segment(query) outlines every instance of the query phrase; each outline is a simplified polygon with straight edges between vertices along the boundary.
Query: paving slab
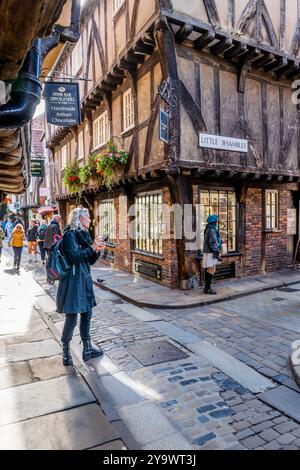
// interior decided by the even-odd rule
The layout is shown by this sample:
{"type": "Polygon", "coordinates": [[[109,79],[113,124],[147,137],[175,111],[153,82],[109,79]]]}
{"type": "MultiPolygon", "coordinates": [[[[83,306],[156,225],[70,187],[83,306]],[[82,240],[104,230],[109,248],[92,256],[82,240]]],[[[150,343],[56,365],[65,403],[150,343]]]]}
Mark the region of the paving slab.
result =
{"type": "Polygon", "coordinates": [[[159,331],[163,333],[179,343],[180,344],[184,345],[195,342],[199,341],[199,337],[196,335],[188,332],[168,322],[164,321],[155,321],[150,324],[159,331]]]}
{"type": "Polygon", "coordinates": [[[0,442],[0,449],[13,450],[81,450],[90,448],[118,437],[97,404],[89,404],[72,409],[63,411],[17,423],[1,427],[0,442]]]}
{"type": "Polygon", "coordinates": [[[146,394],[146,388],[139,384],[135,381],[131,379],[127,373],[122,371],[123,372],[118,372],[111,375],[101,376],[95,381],[97,385],[104,394],[103,397],[106,396],[107,400],[112,402],[115,407],[121,407],[138,403],[145,400],[146,394]]]}
{"type": "Polygon", "coordinates": [[[27,363],[24,361],[22,362],[0,365],[0,389],[10,388],[15,386],[30,383],[32,380],[30,370],[27,363]]]}
{"type": "Polygon", "coordinates": [[[56,303],[54,300],[53,301],[49,295],[45,294],[45,295],[35,297],[34,300],[34,306],[38,309],[42,310],[45,313],[49,313],[56,312],[56,303]]]}
{"type": "Polygon", "coordinates": [[[39,359],[34,359],[29,361],[29,365],[32,372],[32,376],[33,376],[35,380],[46,380],[66,375],[71,375],[75,373],[75,369],[72,367],[65,367],[62,363],[62,356],[61,354],[57,356],[47,357],[39,359]]]}
{"type": "Polygon", "coordinates": [[[95,402],[95,398],[82,378],[76,375],[57,378],[45,381],[37,382],[12,388],[6,389],[0,391],[0,425],[10,424],[16,422],[43,415],[53,413],[85,404],[95,402]]]}
{"type": "Polygon", "coordinates": [[[174,434],[158,440],[153,441],[141,447],[144,450],[153,450],[157,451],[162,450],[160,451],[169,450],[193,450],[194,448],[182,435],[178,433],[174,433],[174,434]]]}
{"type": "Polygon", "coordinates": [[[108,442],[99,446],[94,447],[89,449],[90,450],[98,450],[102,451],[109,450],[115,451],[116,450],[127,450],[127,449],[124,443],[120,440],[116,440],[114,441],[108,442]]]}
{"type": "Polygon", "coordinates": [[[1,348],[1,344],[8,345],[12,344],[25,343],[30,343],[44,340],[49,339],[53,339],[53,335],[50,329],[46,328],[42,329],[44,330],[39,330],[32,332],[15,334],[15,335],[4,336],[0,336],[0,346],[1,348]]]}
{"type": "Polygon", "coordinates": [[[49,339],[43,341],[28,343],[24,343],[12,344],[5,346],[0,344],[0,363],[9,362],[14,362],[36,358],[41,358],[45,357],[54,356],[61,353],[61,348],[57,341],[53,339],[49,339]]]}
{"type": "Polygon", "coordinates": [[[273,383],[257,372],[253,369],[216,347],[205,341],[200,341],[193,343],[187,344],[186,347],[193,352],[203,357],[207,360],[214,366],[232,378],[241,385],[254,393],[258,393],[276,387],[273,383]]]}
{"type": "Polygon", "coordinates": [[[45,329],[45,324],[42,319],[33,319],[35,320],[30,320],[26,321],[26,320],[21,321],[5,322],[0,322],[0,336],[3,335],[12,335],[20,333],[24,333],[41,330],[45,329]]]}
{"type": "Polygon", "coordinates": [[[174,435],[177,434],[174,428],[165,416],[153,403],[147,402],[143,402],[138,404],[121,408],[118,410],[121,417],[126,424],[130,432],[139,444],[143,447],[148,444],[153,443],[174,435]]]}
{"type": "Polygon", "coordinates": [[[299,393],[284,386],[280,386],[272,390],[268,391],[264,393],[258,395],[259,399],[288,416],[300,423],[300,393],[299,393]]]}
{"type": "Polygon", "coordinates": [[[162,318],[149,312],[141,308],[131,304],[125,303],[127,304],[122,304],[118,305],[118,308],[126,313],[130,314],[131,315],[140,320],[147,322],[154,322],[162,318]]]}

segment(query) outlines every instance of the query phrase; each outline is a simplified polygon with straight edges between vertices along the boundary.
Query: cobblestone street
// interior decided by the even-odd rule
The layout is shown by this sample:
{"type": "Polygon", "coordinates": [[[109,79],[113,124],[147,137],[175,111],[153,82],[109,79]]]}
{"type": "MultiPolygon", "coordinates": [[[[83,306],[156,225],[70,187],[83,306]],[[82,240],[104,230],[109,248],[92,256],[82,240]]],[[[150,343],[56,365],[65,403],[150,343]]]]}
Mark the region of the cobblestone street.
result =
{"type": "MultiPolygon", "coordinates": [[[[110,382],[111,376],[118,379],[123,372],[148,404],[156,405],[177,432],[192,449],[263,449],[267,450],[286,449],[300,449],[299,389],[293,378],[289,363],[292,342],[300,337],[300,320],[298,315],[300,284],[291,289],[274,290],[208,306],[178,310],[142,309],[126,302],[115,295],[95,287],[98,305],[94,312],[92,331],[93,340],[104,349],[106,355],[116,367],[110,377],[104,376],[102,385],[109,391],[111,400],[104,403],[102,408],[111,422],[121,419],[126,423],[137,441],[138,435],[134,435],[136,425],[132,421],[131,414],[142,405],[139,400],[131,397],[132,389],[128,396],[114,383],[110,382]],[[146,366],[131,353],[133,346],[139,345],[144,349],[164,339],[188,356],[183,359],[163,362],[146,366]],[[204,354],[197,353],[197,344],[211,344],[224,355],[224,366],[220,366],[204,354]],[[240,377],[234,369],[235,363],[247,368],[240,377]],[[257,374],[252,378],[261,382],[262,388],[256,390],[256,385],[252,387],[251,373],[257,374]]],[[[56,287],[47,284],[43,267],[25,262],[25,267],[50,295],[55,298],[56,287]]],[[[176,448],[176,438],[170,448],[168,440],[157,439],[157,449],[176,448]]],[[[152,419],[145,406],[143,422],[152,419]]]]}

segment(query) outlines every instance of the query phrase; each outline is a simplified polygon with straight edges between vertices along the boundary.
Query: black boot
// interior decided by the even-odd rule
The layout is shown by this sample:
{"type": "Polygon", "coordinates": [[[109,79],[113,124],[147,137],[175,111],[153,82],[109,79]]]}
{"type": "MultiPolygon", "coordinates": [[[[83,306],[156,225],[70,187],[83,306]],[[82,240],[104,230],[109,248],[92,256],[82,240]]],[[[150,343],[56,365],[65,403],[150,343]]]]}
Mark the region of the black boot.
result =
{"type": "Polygon", "coordinates": [[[205,271],[205,284],[204,293],[207,294],[211,295],[215,295],[218,293],[212,289],[211,286],[213,278],[213,275],[211,274],[206,270],[205,271]]]}
{"type": "Polygon", "coordinates": [[[63,365],[66,366],[73,366],[73,362],[70,350],[70,343],[63,343],[63,365]]]}
{"type": "Polygon", "coordinates": [[[103,350],[100,348],[94,348],[90,340],[83,340],[83,361],[87,361],[93,358],[95,358],[99,357],[103,355],[103,350]]]}

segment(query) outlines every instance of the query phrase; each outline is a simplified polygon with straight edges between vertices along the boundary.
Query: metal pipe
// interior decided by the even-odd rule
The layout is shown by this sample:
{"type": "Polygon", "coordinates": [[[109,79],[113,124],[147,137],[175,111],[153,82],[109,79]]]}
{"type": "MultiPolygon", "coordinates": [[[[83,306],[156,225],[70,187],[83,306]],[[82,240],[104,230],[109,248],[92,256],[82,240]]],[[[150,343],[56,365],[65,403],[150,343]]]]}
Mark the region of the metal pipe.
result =
{"type": "Polygon", "coordinates": [[[0,107],[0,128],[18,128],[27,124],[32,118],[41,98],[42,86],[39,79],[41,66],[40,40],[37,39],[28,53],[17,79],[13,84],[11,94],[11,98],[8,103],[0,107]]]}

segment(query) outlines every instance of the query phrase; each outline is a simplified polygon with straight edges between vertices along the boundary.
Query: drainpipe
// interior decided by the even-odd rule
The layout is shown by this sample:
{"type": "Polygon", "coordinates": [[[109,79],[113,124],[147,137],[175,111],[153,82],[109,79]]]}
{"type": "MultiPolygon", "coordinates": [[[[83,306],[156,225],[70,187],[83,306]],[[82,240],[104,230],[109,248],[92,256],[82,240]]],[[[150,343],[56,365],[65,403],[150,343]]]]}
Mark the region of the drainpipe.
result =
{"type": "Polygon", "coordinates": [[[18,128],[27,124],[32,118],[41,98],[42,86],[39,79],[41,66],[40,40],[37,39],[28,53],[26,57],[22,68],[17,79],[13,84],[11,94],[11,98],[8,103],[0,107],[0,128],[18,128]]]}
{"type": "Polygon", "coordinates": [[[79,39],[80,33],[79,28],[80,24],[81,6],[81,0],[72,0],[71,23],[70,27],[63,27],[59,25],[54,25],[51,36],[35,40],[32,47],[26,57],[22,68],[17,79],[12,86],[11,97],[8,103],[0,107],[0,128],[19,128],[25,125],[31,121],[35,112],[37,106],[40,102],[42,90],[42,86],[39,79],[41,70],[41,65],[46,55],[61,42],[62,43],[68,41],[74,44],[79,39]]]}

